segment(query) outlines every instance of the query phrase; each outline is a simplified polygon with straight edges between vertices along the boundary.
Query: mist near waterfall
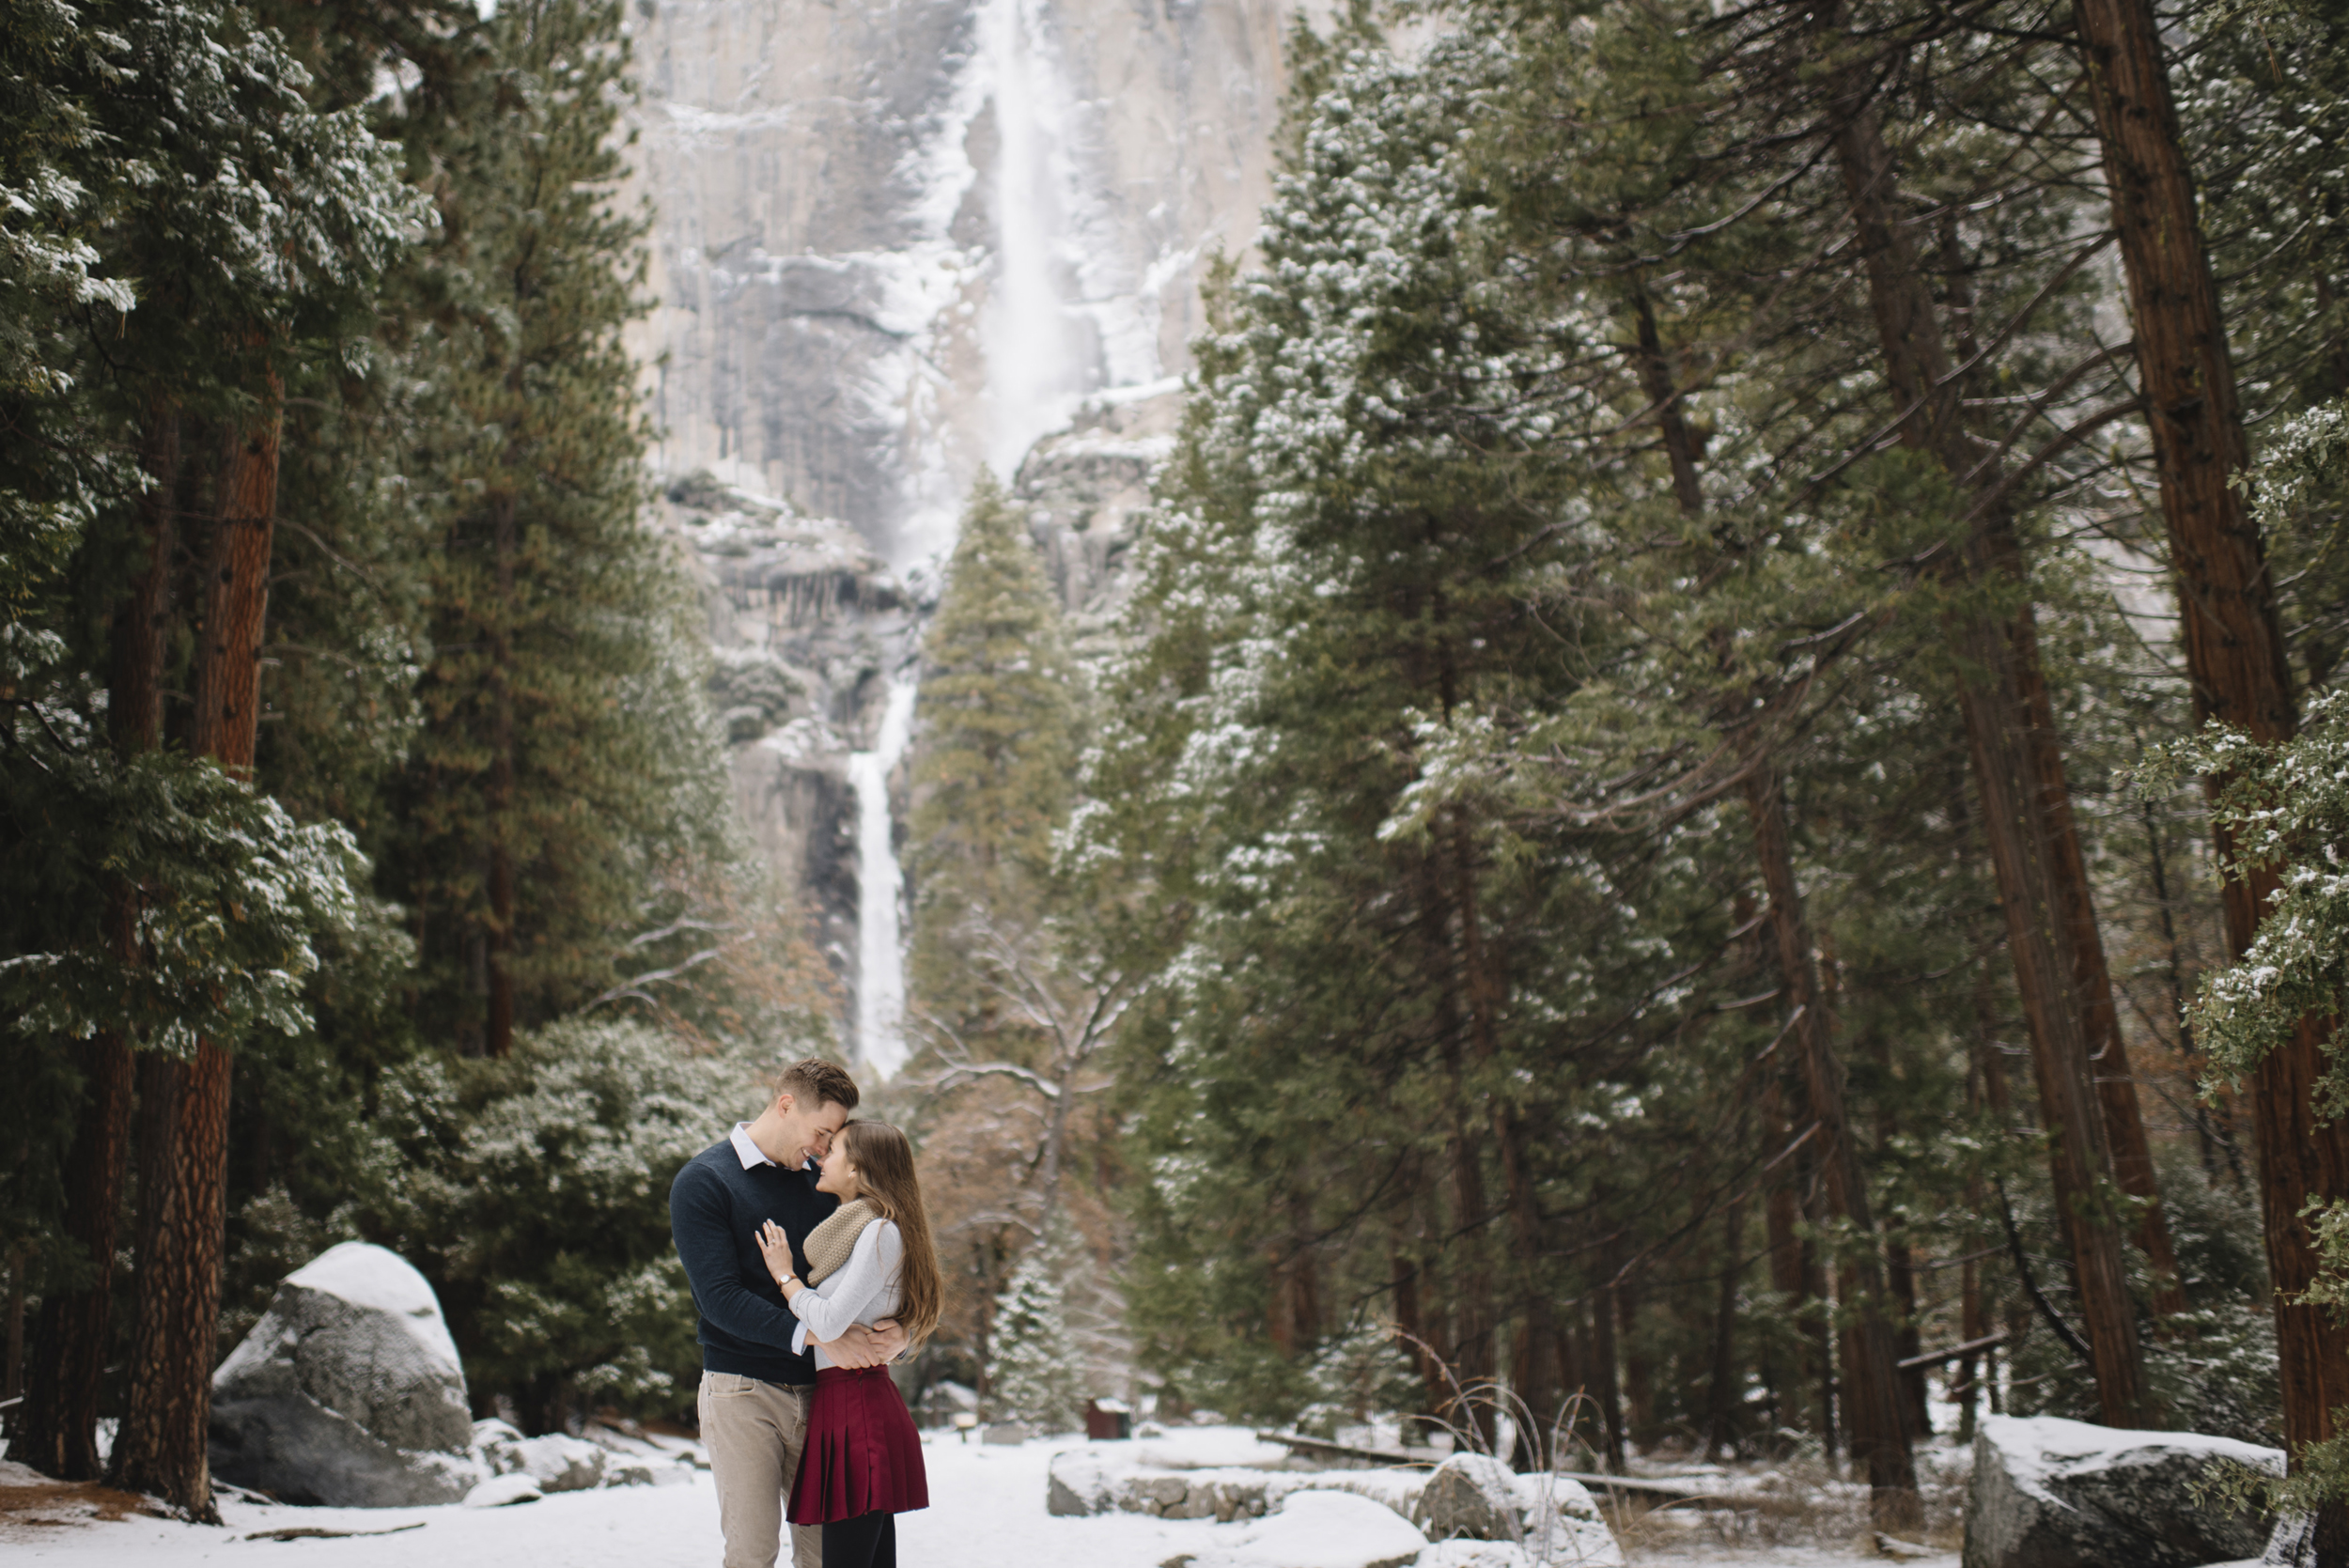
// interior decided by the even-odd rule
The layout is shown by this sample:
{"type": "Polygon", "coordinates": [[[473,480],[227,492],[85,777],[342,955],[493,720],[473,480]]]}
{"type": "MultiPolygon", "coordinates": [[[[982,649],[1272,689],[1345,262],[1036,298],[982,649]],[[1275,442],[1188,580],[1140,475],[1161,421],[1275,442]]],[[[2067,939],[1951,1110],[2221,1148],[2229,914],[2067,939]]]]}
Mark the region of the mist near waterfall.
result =
{"type": "Polygon", "coordinates": [[[983,395],[988,424],[985,460],[1007,482],[1035,440],[1067,423],[1078,403],[1099,380],[1098,360],[1087,325],[1070,310],[1082,245],[1071,221],[1080,192],[1072,152],[1076,106],[1056,64],[1040,0],[988,0],[978,22],[982,45],[974,65],[987,74],[998,144],[990,191],[995,243],[979,332],[987,372],[983,395]]]}
{"type": "Polygon", "coordinates": [[[851,753],[847,769],[858,806],[859,962],[857,987],[856,1044],[858,1059],[882,1079],[894,1077],[909,1056],[904,1032],[905,986],[900,915],[903,877],[895,856],[889,781],[910,739],[916,684],[910,676],[890,680],[874,750],[851,753]]]}

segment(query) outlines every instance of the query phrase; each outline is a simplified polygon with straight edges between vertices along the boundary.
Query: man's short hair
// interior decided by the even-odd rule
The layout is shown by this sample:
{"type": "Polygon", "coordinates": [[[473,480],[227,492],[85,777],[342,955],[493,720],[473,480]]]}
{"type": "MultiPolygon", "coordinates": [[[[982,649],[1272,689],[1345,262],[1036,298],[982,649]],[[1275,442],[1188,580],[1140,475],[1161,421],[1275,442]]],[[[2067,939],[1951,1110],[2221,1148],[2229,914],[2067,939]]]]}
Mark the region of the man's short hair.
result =
{"type": "Polygon", "coordinates": [[[808,1110],[819,1110],[824,1104],[836,1104],[850,1111],[857,1107],[860,1095],[856,1083],[845,1069],[829,1060],[811,1057],[787,1065],[775,1082],[775,1094],[791,1094],[796,1103],[808,1110]]]}

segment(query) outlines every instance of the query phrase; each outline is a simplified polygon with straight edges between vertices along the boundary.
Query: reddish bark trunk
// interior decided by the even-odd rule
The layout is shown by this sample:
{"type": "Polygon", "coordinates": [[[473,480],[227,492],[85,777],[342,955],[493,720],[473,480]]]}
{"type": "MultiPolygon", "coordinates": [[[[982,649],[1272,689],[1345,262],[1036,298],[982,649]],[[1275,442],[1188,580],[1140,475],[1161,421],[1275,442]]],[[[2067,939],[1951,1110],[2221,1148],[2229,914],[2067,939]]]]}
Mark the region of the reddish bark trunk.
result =
{"type": "MultiPolygon", "coordinates": [[[[2108,1136],[2112,1173],[2122,1191],[2141,1206],[2134,1236],[2154,1279],[2150,1303],[2156,1316],[2171,1316],[2187,1311],[2182,1274],[2171,1242],[2101,938],[2083,851],[2070,803],[2059,733],[2038,650],[2033,619],[2028,610],[2008,629],[2015,674],[2024,700],[2028,744],[2037,776],[2041,819],[2046,839],[2050,889],[2058,899],[2092,1073],[2108,1136]]],[[[2025,571],[2019,547],[2010,528],[1989,537],[1999,573],[2020,582],[2025,571]]]]}
{"type": "MultiPolygon", "coordinates": [[[[39,1350],[29,1370],[23,1405],[10,1429],[10,1452],[27,1464],[66,1480],[96,1480],[104,1470],[95,1443],[102,1371],[112,1332],[111,1310],[117,1220],[129,1162],[133,1069],[130,1042],[120,1032],[106,1031],[76,1048],[86,1091],[66,1160],[63,1230],[93,1271],[82,1288],[45,1295],[32,1335],[39,1350]]],[[[179,465],[179,423],[177,408],[161,403],[148,415],[141,459],[150,483],[140,507],[142,567],[116,611],[110,630],[109,729],[116,756],[125,763],[157,746],[161,737],[162,674],[179,465]]],[[[106,939],[117,963],[138,964],[136,889],[117,878],[107,890],[106,939]]]]}
{"type": "MultiPolygon", "coordinates": [[[[158,1088],[169,1102],[144,1119],[154,1144],[142,1152],[139,1319],[132,1363],[138,1368],[117,1436],[113,1478],[126,1489],[153,1493],[194,1517],[217,1522],[206,1453],[209,1404],[223,1264],[232,1061],[225,1043],[205,1038],[189,1063],[159,1063],[158,1088]]],[[[191,749],[239,777],[250,777],[257,748],[260,666],[277,487],[280,389],[272,378],[266,405],[230,446],[203,585],[205,607],[190,734],[191,749]]]]}
{"type": "Polygon", "coordinates": [[[1819,1126],[1819,1157],[1828,1212],[1846,1222],[1855,1237],[1838,1260],[1847,1282],[1840,1296],[1851,1314],[1844,1337],[1844,1402],[1850,1452],[1868,1463],[1872,1515],[1880,1529],[1910,1532],[1921,1523],[1921,1504],[1899,1405],[1897,1358],[1868,1194],[1844,1107],[1842,1072],[1822,1004],[1811,935],[1795,875],[1782,793],[1776,772],[1762,758],[1749,765],[1745,792],[1779,955],[1781,986],[1812,1117],[1819,1126]]]}
{"type": "MultiPolygon", "coordinates": [[[[2142,1362],[2116,1221],[2102,1188],[2115,1176],[2087,1032],[2093,1007],[2077,989],[2075,944],[2082,935],[2075,912],[2090,907],[2085,889],[2060,885],[2065,864],[2047,810],[2050,791],[2061,789],[2060,764],[2052,780],[2031,736],[2030,686],[2039,678],[2026,614],[2009,627],[1962,609],[1950,616],[1951,643],[1963,669],[1957,693],[2034,1058],[2046,1119],[2051,1175],[2073,1250],[2104,1421],[2115,1426],[2149,1426],[2142,1362]]],[[[1853,217],[1890,391],[1907,416],[1900,436],[1906,445],[1933,455],[1954,480],[1983,466],[1961,421],[1947,350],[1912,241],[1892,217],[1892,163],[1873,105],[1862,97],[1845,108],[1832,141],[1853,217]]],[[[1965,545],[1961,569],[1968,581],[1987,583],[2012,568],[2012,525],[1994,491],[2000,478],[1993,466],[1973,484],[1984,515],[1965,545]]]]}
{"type": "MultiPolygon", "coordinates": [[[[2076,12],[2136,330],[2137,349],[2197,718],[2232,723],[2270,743],[2289,738],[2297,727],[2295,694],[2260,533],[2232,481],[2248,467],[2248,448],[2226,332],[2153,10],[2145,0],[2082,0],[2076,12]]],[[[2310,1019],[2254,1073],[2252,1101],[2267,1258],[2274,1289],[2287,1451],[2336,1436],[2334,1411],[2349,1403],[2349,1327],[2330,1322],[2321,1309],[2288,1304],[2315,1279],[2319,1262],[2299,1213],[2309,1200],[2349,1194],[2349,1127],[2317,1122],[2311,1097],[2331,1032],[2326,1020],[2310,1019]]],[[[2275,883],[2261,877],[2229,880],[2222,893],[2230,954],[2247,952],[2275,883]]],[[[2349,1563],[2349,1507],[2334,1504],[2318,1520],[2316,1553],[2325,1568],[2349,1563]]],[[[2221,859],[2232,849],[2220,832],[2221,859]]]]}

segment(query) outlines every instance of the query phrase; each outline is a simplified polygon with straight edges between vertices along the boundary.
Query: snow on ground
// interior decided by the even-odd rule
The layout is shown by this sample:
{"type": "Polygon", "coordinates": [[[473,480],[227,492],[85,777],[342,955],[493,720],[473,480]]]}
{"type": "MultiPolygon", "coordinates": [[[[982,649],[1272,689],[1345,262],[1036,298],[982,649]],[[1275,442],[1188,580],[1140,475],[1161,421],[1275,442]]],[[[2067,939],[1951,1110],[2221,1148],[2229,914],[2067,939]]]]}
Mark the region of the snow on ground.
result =
{"type": "MultiPolygon", "coordinates": [[[[224,1498],[225,1528],[191,1526],[136,1514],[108,1522],[91,1518],[95,1504],[60,1491],[59,1520],[34,1523],[23,1506],[32,1474],[0,1461],[0,1556],[13,1568],[175,1568],[197,1562],[264,1568],[506,1568],[544,1561],[574,1568],[714,1568],[722,1557],[715,1498],[707,1470],[693,1470],[684,1483],[571,1492],[504,1508],[305,1509],[224,1498]],[[270,1539],[288,1530],[383,1532],[328,1538],[270,1539]]],[[[1044,1510],[1050,1456],[1080,1443],[1073,1437],[1037,1439],[1017,1447],[962,1443],[951,1433],[925,1434],[932,1507],[898,1519],[900,1559],[911,1568],[1154,1568],[1179,1555],[1208,1556],[1240,1542],[1252,1526],[1117,1514],[1053,1519],[1044,1510]]],[[[1868,1560],[1859,1549],[1728,1545],[1692,1530],[1685,1543],[1650,1529],[1631,1553],[1634,1568],[1846,1568],[1868,1560]]],[[[1177,1430],[1133,1443],[1136,1460],[1187,1467],[1269,1462],[1282,1454],[1239,1428],[1177,1430]]],[[[1953,1568],[1955,1555],[1925,1559],[1925,1568],[1953,1568]]]]}

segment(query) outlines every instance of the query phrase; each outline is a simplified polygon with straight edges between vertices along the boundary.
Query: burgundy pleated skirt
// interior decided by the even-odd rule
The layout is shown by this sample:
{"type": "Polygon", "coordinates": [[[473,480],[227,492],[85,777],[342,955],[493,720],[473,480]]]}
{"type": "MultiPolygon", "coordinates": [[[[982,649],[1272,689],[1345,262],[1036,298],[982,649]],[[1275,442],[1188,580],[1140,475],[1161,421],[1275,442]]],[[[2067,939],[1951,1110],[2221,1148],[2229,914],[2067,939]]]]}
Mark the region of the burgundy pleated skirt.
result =
{"type": "Polygon", "coordinates": [[[812,1525],[841,1521],[874,1512],[902,1513],[927,1507],[926,1476],[918,1432],[885,1365],[861,1369],[818,1369],[802,1454],[790,1497],[786,1517],[794,1524],[812,1525]]]}

